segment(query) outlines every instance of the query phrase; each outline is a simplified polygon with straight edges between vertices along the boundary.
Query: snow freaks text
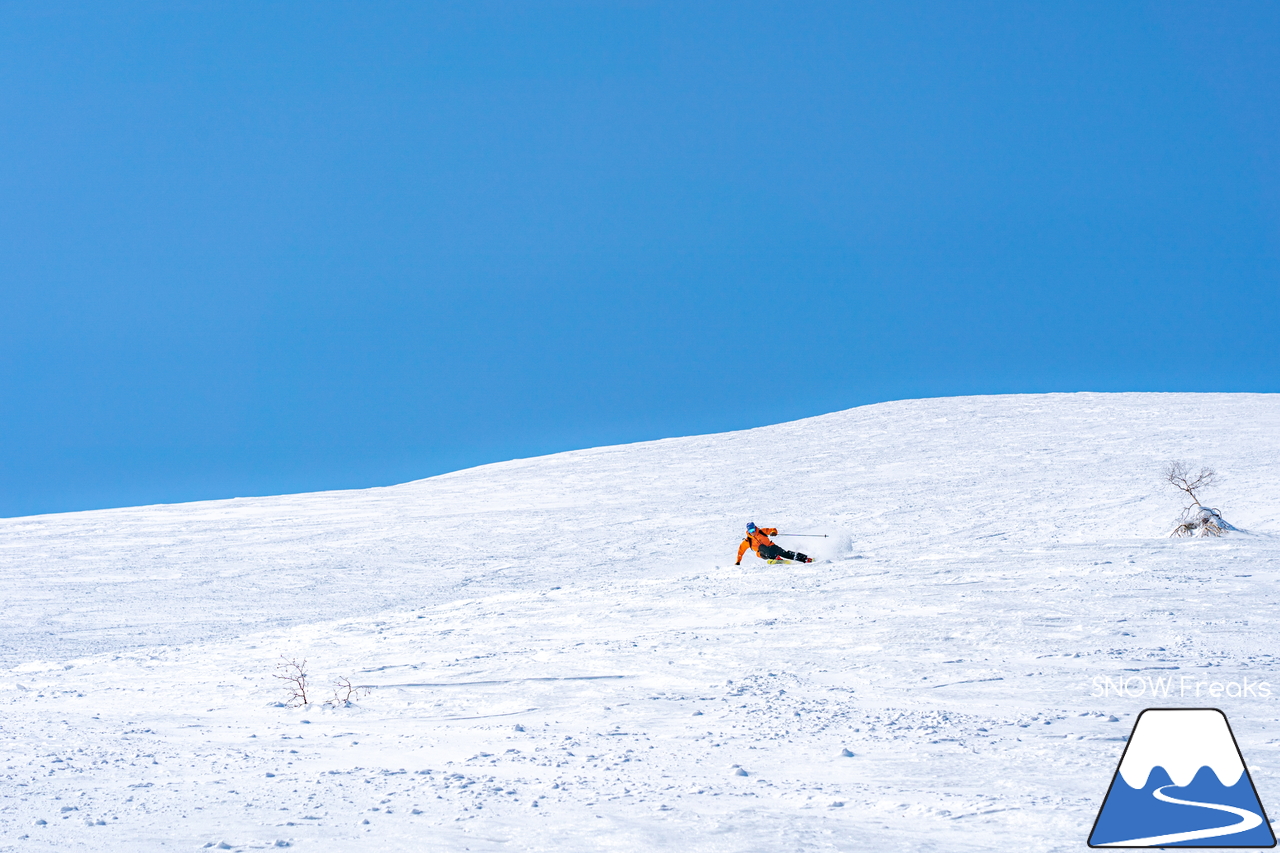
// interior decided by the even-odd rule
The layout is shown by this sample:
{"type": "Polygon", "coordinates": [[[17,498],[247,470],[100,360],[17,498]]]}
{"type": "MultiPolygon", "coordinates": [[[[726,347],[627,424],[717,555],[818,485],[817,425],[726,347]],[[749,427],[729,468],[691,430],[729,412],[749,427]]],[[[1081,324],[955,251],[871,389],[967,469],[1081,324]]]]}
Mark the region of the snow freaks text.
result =
{"type": "Polygon", "coordinates": [[[1253,681],[1246,677],[1238,681],[1210,681],[1191,676],[1135,676],[1116,677],[1094,676],[1090,696],[1097,698],[1111,697],[1200,698],[1204,699],[1243,698],[1265,699],[1271,697],[1273,692],[1267,681],[1253,681]]]}

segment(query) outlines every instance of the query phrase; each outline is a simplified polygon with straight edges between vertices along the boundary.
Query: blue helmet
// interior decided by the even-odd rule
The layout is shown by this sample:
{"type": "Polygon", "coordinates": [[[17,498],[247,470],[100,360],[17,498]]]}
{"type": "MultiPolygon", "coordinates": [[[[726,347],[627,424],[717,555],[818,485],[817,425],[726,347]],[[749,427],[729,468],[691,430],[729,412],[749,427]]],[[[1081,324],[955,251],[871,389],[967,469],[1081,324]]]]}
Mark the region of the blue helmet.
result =
{"type": "Polygon", "coordinates": [[[749,533],[757,531],[756,525],[752,522],[748,522],[746,528],[749,533]]]}

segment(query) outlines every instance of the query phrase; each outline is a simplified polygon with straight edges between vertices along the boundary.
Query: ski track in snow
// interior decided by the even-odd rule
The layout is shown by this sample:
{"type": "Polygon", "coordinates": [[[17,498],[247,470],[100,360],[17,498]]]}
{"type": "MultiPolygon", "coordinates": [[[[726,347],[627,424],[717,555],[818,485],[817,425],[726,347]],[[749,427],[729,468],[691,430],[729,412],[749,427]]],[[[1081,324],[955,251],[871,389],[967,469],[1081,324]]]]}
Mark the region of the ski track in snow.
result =
{"type": "Polygon", "coordinates": [[[596,449],[492,465],[389,488],[149,507],[0,520],[0,583],[8,614],[0,632],[1,851],[256,849],[280,845],[302,850],[826,850],[1049,851],[1082,849],[1137,712],[1150,705],[1220,706],[1228,713],[1265,806],[1276,792],[1280,675],[1272,639],[1280,633],[1280,395],[1080,394],[937,399],[888,403],[757,430],[596,449]],[[1210,499],[1245,534],[1198,541],[1166,539],[1182,503],[1157,473],[1169,458],[1215,466],[1226,479],[1210,499]],[[1094,698],[1093,677],[1147,676],[1272,683],[1274,698],[1094,698]],[[828,531],[811,565],[732,564],[746,520],[794,531],[828,531]],[[340,675],[370,689],[351,707],[285,708],[274,668],[282,656],[306,660],[315,688],[340,675]]]}

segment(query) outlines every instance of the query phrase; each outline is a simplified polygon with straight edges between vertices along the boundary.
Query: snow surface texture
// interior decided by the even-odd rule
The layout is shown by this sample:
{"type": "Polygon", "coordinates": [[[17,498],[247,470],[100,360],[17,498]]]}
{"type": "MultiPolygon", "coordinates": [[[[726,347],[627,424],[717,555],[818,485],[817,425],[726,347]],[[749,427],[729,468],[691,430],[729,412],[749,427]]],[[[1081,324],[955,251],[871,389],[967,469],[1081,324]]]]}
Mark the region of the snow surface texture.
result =
{"type": "Polygon", "coordinates": [[[1280,627],[1280,395],[1078,394],[939,399],[883,404],[751,431],[597,449],[483,467],[389,488],[88,512],[1,521],[0,734],[0,850],[123,851],[224,849],[382,850],[794,850],[1081,851],[1138,711],[1151,705],[1224,708],[1266,807],[1280,810],[1280,669],[1273,651],[1280,627]],[[1168,539],[1182,497],[1159,480],[1168,459],[1215,466],[1225,481],[1210,497],[1245,532],[1209,539],[1168,539]],[[373,688],[352,706],[288,708],[274,669],[282,656],[306,660],[315,687],[342,675],[373,688]],[[732,564],[746,521],[833,538],[781,541],[819,557],[814,565],[732,564]],[[1272,696],[1102,695],[1099,678],[1200,683],[1271,683],[1272,696]]]}

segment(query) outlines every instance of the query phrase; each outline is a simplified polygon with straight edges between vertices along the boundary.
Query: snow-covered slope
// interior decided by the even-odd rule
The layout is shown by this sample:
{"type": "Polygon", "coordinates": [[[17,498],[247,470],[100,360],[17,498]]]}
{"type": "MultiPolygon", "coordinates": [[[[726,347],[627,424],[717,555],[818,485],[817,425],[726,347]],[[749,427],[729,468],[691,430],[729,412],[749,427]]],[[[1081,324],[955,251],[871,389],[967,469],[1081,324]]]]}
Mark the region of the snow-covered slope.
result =
{"type": "Polygon", "coordinates": [[[1265,806],[1280,792],[1276,726],[1280,673],[1271,648],[1280,600],[1280,395],[1082,394],[921,400],[884,404],[751,431],[590,450],[493,465],[389,488],[0,520],[0,584],[7,610],[0,636],[3,807],[0,850],[137,850],[289,844],[298,849],[1061,850],[1082,848],[1135,714],[1148,705],[1219,705],[1230,717],[1265,806]],[[1193,541],[1164,538],[1182,505],[1158,473],[1169,458],[1217,467],[1225,482],[1210,498],[1245,535],[1193,541]],[[288,709],[273,670],[281,655],[306,661],[314,685],[345,675],[371,689],[353,707],[288,709]],[[832,538],[792,541],[827,561],[804,566],[732,565],[747,520],[832,538]],[[1106,694],[1106,684],[1151,678],[1180,679],[1167,697],[1106,694]],[[1271,683],[1271,697],[1191,695],[1244,679],[1271,683]]]}

